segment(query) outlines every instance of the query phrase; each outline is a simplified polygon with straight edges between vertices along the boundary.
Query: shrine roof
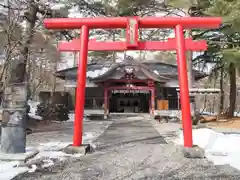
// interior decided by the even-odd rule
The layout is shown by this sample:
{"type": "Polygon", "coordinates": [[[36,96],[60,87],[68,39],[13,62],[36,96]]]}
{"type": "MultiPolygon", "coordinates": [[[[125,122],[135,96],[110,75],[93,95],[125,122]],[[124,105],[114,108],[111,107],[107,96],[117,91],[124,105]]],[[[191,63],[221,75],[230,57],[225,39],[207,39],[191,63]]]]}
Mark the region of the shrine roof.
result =
{"type": "MultiPolygon", "coordinates": [[[[160,62],[157,60],[139,61],[131,60],[127,60],[119,63],[108,63],[100,64],[96,63],[88,64],[87,71],[87,77],[89,80],[96,81],[103,81],[111,77],[112,74],[116,72],[117,69],[126,67],[127,66],[138,66],[145,75],[149,78],[159,82],[163,81],[167,81],[169,78],[173,79],[178,78],[178,74],[177,65],[176,65],[160,62]]],[[[56,76],[63,79],[67,78],[70,79],[76,79],[77,69],[77,67],[72,67],[74,68],[70,68],[62,70],[56,72],[56,76]]],[[[195,80],[199,80],[207,75],[199,71],[193,69],[193,73],[195,77],[195,80]]]]}
{"type": "MultiPolygon", "coordinates": [[[[158,73],[167,77],[178,77],[178,68],[177,64],[170,64],[162,62],[160,62],[157,60],[152,60],[150,61],[145,61],[141,62],[143,63],[150,67],[149,68],[154,70],[155,73],[158,73]]],[[[201,79],[207,76],[207,74],[198,70],[194,69],[192,69],[192,73],[196,81],[201,79]]]]}
{"type": "Polygon", "coordinates": [[[96,77],[90,78],[91,81],[95,82],[104,81],[109,79],[118,71],[127,71],[128,68],[130,71],[134,69],[139,69],[137,70],[141,72],[149,79],[151,79],[158,82],[165,82],[169,80],[169,78],[153,72],[153,70],[151,69],[145,64],[139,61],[131,60],[128,60],[117,63],[113,65],[104,73],[96,77]]]}

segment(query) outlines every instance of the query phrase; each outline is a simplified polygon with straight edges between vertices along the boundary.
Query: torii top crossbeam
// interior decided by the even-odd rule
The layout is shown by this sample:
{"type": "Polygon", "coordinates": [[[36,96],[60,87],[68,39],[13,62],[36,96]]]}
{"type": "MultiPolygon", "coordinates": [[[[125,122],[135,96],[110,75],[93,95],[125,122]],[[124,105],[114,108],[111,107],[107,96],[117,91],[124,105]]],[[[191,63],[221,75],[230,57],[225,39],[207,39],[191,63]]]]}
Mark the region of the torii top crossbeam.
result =
{"type": "MultiPolygon", "coordinates": [[[[175,28],[176,25],[181,24],[184,29],[193,28],[218,28],[222,21],[221,18],[215,17],[186,17],[182,18],[176,17],[132,17],[137,19],[139,28],[175,28]]],[[[73,29],[80,28],[84,25],[85,25],[92,29],[96,29],[100,28],[103,29],[122,28],[126,28],[126,27],[128,23],[129,17],[106,17],[102,18],[100,17],[96,17],[94,18],[66,18],[50,19],[46,19],[44,22],[46,28],[51,29],[73,29]]]]}

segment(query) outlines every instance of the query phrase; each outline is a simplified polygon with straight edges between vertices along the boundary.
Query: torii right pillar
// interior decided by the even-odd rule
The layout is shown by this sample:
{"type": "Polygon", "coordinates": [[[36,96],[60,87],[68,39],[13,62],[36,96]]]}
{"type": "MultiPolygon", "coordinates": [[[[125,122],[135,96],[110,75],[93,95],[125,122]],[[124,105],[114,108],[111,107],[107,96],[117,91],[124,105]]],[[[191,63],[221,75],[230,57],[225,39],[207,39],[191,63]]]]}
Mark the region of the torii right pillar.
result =
{"type": "Polygon", "coordinates": [[[186,71],[187,73],[186,53],[185,39],[184,34],[183,27],[180,25],[176,25],[175,29],[176,43],[177,48],[176,49],[177,54],[178,74],[178,78],[180,89],[180,101],[182,109],[182,121],[183,129],[185,129],[185,131],[183,131],[183,135],[185,139],[184,146],[187,147],[192,147],[193,143],[192,136],[192,124],[191,115],[189,112],[191,111],[190,106],[190,102],[183,98],[184,97],[189,97],[188,77],[186,71]]]}

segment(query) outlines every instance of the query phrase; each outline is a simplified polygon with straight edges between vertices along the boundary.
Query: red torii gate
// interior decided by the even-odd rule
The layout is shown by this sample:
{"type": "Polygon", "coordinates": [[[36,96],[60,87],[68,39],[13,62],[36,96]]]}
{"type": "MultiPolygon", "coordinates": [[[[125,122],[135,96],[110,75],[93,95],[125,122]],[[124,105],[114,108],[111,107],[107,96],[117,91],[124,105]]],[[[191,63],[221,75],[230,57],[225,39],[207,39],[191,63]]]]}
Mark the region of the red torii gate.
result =
{"type": "Polygon", "coordinates": [[[115,51],[138,50],[177,50],[177,58],[180,92],[180,96],[184,141],[184,147],[192,147],[192,125],[190,109],[187,70],[186,56],[185,54],[186,50],[196,51],[199,50],[206,50],[207,46],[205,41],[192,41],[192,39],[185,39],[183,29],[200,28],[215,28],[219,27],[222,21],[221,18],[199,17],[142,17],[105,17],[103,18],[99,17],[97,18],[68,18],[46,19],[44,22],[45,27],[49,29],[81,29],[81,35],[80,39],[75,39],[71,42],[59,43],[59,50],[64,51],[79,51],[80,54],[78,64],[76,101],[75,110],[74,133],[73,146],[80,146],[82,143],[82,132],[85,97],[86,71],[87,67],[87,58],[89,50],[98,51],[115,51]],[[100,29],[126,28],[126,42],[98,42],[95,40],[89,40],[89,29],[100,29]],[[169,40],[164,42],[154,41],[139,42],[138,31],[139,28],[175,28],[175,38],[169,40]]]}

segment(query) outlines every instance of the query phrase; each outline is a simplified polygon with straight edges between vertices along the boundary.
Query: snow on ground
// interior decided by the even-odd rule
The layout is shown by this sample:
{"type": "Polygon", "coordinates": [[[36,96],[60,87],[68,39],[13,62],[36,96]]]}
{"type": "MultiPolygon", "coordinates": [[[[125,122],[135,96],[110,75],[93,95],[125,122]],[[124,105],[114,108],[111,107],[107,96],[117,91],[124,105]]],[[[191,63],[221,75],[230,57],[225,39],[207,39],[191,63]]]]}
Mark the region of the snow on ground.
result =
{"type": "MultiPolygon", "coordinates": [[[[68,122],[64,122],[60,124],[54,123],[49,125],[41,131],[31,134],[27,136],[27,145],[26,152],[37,150],[40,152],[33,158],[26,162],[32,165],[28,167],[20,166],[18,165],[22,164],[18,161],[6,162],[0,161],[0,180],[9,180],[13,178],[19,174],[26,172],[35,172],[38,167],[43,168],[47,167],[52,166],[57,162],[66,160],[70,157],[79,157],[83,154],[75,154],[73,155],[67,154],[61,151],[60,150],[72,143],[73,133],[73,122],[69,121],[68,122]]],[[[97,120],[95,121],[84,121],[83,140],[83,144],[91,143],[99,136],[103,133],[108,126],[113,122],[109,121],[101,121],[97,120]]],[[[74,114],[70,114],[71,118],[69,119],[74,119],[74,114]]]]}
{"type": "Polygon", "coordinates": [[[66,154],[60,150],[67,146],[72,143],[71,142],[67,143],[62,142],[51,142],[44,144],[40,144],[40,146],[38,147],[27,147],[26,150],[27,152],[31,151],[35,151],[37,148],[40,152],[33,158],[29,160],[25,166],[21,165],[22,163],[19,161],[9,161],[11,162],[4,161],[0,161],[0,179],[3,180],[10,180],[16,176],[23,173],[27,172],[32,173],[30,172],[34,172],[39,168],[45,168],[51,166],[53,166],[55,161],[61,161],[65,160],[70,157],[79,157],[83,155],[84,154],[66,154]]]}
{"type": "Polygon", "coordinates": [[[30,168],[24,167],[18,167],[20,163],[21,162],[16,161],[8,162],[4,162],[0,161],[0,179],[3,180],[10,180],[14,178],[16,176],[23,173],[27,172],[29,169],[30,168]]]}
{"type": "Polygon", "coordinates": [[[74,122],[75,118],[75,113],[69,113],[68,115],[69,119],[66,121],[70,122],[74,122]]]}
{"type": "MultiPolygon", "coordinates": [[[[193,132],[193,145],[197,145],[205,150],[206,155],[207,159],[211,161],[215,164],[217,165],[221,165],[228,164],[233,167],[240,170],[240,144],[237,142],[240,142],[240,134],[225,134],[216,132],[213,130],[205,128],[201,129],[194,129],[193,132]]],[[[176,144],[183,145],[183,134],[181,130],[178,135],[178,138],[174,141],[176,144]]]]}
{"type": "Polygon", "coordinates": [[[28,99],[28,104],[30,107],[30,112],[28,114],[31,118],[39,120],[42,120],[42,117],[35,114],[37,109],[37,105],[40,103],[35,101],[29,100],[28,99]]]}

